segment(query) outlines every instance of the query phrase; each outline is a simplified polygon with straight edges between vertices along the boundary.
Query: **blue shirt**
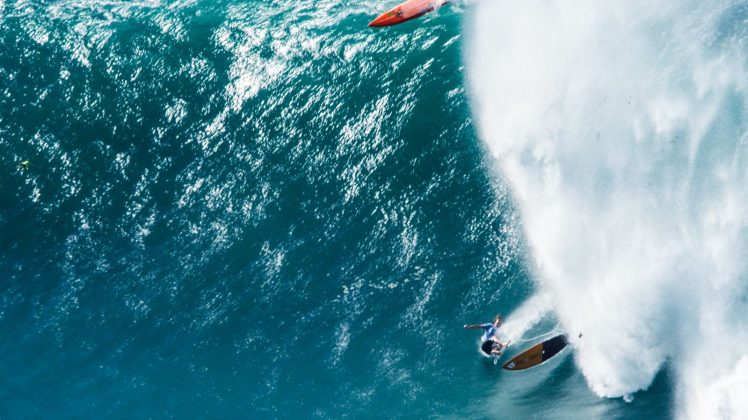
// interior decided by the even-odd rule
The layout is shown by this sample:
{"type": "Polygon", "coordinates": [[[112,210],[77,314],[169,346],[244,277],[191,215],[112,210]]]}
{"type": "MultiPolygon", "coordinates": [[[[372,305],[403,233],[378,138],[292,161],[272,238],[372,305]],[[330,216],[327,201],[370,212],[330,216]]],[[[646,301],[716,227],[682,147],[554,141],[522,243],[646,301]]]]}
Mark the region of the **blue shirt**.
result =
{"type": "Polygon", "coordinates": [[[494,324],[490,323],[487,323],[479,325],[486,330],[485,331],[481,339],[484,342],[489,340],[494,337],[497,331],[497,329],[494,324]]]}

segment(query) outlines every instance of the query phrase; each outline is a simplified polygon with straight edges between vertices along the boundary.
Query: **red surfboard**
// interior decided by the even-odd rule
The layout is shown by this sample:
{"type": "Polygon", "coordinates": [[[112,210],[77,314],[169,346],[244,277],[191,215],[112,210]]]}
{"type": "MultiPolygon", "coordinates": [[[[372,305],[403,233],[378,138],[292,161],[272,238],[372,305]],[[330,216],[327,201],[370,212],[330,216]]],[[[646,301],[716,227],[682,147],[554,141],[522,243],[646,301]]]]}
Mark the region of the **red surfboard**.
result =
{"type": "Polygon", "coordinates": [[[448,2],[448,0],[409,0],[384,13],[368,24],[369,27],[380,27],[396,25],[421,16],[435,10],[448,2]]]}

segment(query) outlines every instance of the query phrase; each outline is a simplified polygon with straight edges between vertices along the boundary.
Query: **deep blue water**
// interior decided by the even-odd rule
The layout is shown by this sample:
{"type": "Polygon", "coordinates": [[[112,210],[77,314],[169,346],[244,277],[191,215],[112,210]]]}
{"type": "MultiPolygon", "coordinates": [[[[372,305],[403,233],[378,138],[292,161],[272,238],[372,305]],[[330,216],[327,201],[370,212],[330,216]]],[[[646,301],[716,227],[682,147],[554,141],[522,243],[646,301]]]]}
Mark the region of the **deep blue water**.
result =
{"type": "MultiPolygon", "coordinates": [[[[569,350],[542,367],[523,373],[506,372],[477,353],[477,333],[462,330],[463,323],[485,322],[498,312],[509,314],[535,292],[519,218],[508,187],[477,134],[464,73],[464,34],[472,21],[470,4],[446,7],[431,16],[386,30],[370,30],[365,24],[390,4],[326,1],[225,1],[129,2],[0,0],[0,337],[0,418],[269,418],[284,417],[657,418],[673,416],[673,389],[667,367],[633,402],[598,398],[587,386],[569,350]]],[[[535,333],[555,324],[548,319],[535,333]]]]}

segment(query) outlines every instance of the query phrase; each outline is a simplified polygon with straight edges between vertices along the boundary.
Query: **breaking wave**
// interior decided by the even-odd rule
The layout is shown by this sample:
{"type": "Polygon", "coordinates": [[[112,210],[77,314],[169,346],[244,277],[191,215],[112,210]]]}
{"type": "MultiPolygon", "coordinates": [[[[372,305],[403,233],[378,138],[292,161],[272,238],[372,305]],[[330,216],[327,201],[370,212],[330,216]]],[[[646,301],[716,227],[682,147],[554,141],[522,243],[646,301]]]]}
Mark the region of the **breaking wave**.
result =
{"type": "Polygon", "coordinates": [[[584,331],[584,337],[576,340],[576,361],[592,390],[601,396],[630,398],[637,391],[647,389],[657,373],[668,365],[676,388],[675,415],[684,418],[734,418],[748,416],[748,375],[748,257],[748,1],[641,1],[602,3],[589,0],[574,2],[528,0],[483,2],[477,6],[467,60],[473,100],[482,135],[512,188],[532,254],[539,293],[550,295],[555,312],[567,332],[584,331]]]}

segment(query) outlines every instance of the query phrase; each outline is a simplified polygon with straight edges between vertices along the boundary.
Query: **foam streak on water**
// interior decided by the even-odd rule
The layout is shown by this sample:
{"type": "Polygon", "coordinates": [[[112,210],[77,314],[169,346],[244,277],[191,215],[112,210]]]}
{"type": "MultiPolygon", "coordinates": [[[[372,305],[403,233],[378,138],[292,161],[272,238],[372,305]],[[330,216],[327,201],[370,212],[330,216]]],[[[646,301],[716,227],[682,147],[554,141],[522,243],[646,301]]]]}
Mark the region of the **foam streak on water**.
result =
{"type": "Polygon", "coordinates": [[[748,340],[748,263],[748,29],[748,3],[733,1],[683,1],[576,2],[532,1],[485,1],[477,7],[469,61],[470,77],[483,137],[491,149],[513,189],[537,268],[539,288],[551,296],[560,319],[567,331],[583,331],[585,335],[577,343],[576,361],[591,389],[601,396],[620,397],[648,388],[658,371],[668,364],[675,371],[677,416],[684,418],[735,418],[748,416],[748,353],[744,347],[748,340]]]}

